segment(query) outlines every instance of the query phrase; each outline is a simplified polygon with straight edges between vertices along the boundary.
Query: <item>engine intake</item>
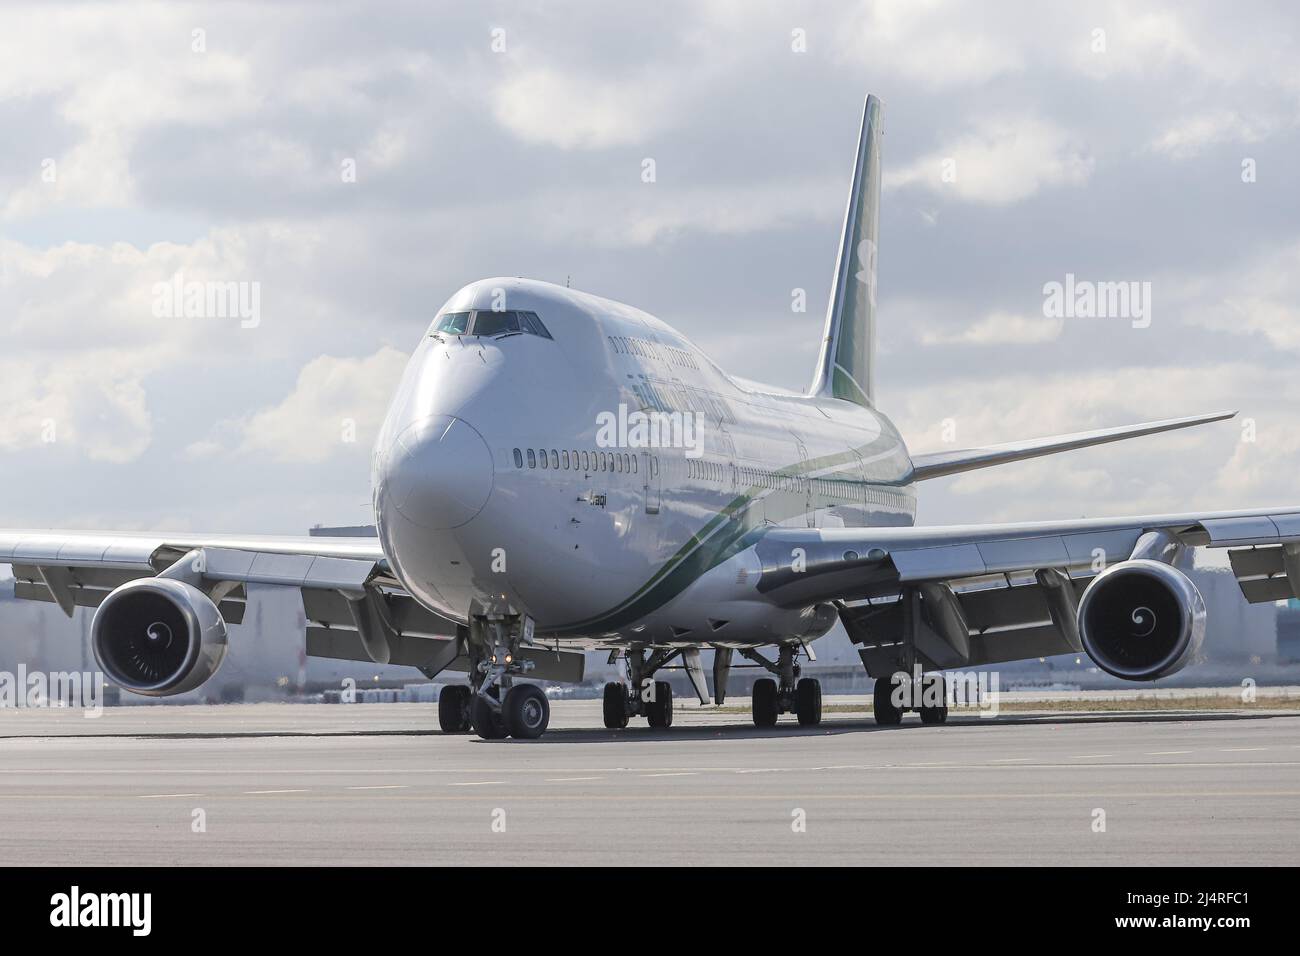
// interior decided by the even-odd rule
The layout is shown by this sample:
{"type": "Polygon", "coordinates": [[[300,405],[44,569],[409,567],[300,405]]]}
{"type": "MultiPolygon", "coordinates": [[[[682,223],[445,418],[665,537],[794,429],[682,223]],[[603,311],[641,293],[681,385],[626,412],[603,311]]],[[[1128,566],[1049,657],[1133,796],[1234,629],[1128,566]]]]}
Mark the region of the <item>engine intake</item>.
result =
{"type": "Polygon", "coordinates": [[[92,621],[91,640],[95,656],[106,675],[124,689],[147,696],[174,696],[196,688],[217,672],[227,649],[226,626],[216,605],[200,590],[179,580],[157,577],[132,580],[111,592],[100,605],[92,621]]]}
{"type": "Polygon", "coordinates": [[[1205,634],[1206,612],[1202,594],[1185,574],[1166,563],[1138,558],[1117,564],[1101,572],[1089,585],[1080,602],[1078,617],[1081,645],[1096,664],[1111,675],[1131,680],[1152,680],[1179,672],[1199,650],[1205,634]]]}

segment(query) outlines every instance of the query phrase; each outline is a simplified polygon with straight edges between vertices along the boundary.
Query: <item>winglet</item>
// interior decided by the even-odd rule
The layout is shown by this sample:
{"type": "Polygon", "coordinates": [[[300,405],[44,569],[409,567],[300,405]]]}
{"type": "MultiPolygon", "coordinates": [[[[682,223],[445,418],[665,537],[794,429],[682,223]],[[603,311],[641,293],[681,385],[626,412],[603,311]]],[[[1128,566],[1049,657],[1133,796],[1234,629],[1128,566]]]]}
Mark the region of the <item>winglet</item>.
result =
{"type": "Polygon", "coordinates": [[[1230,419],[1236,416],[1236,410],[1204,415],[1164,420],[976,448],[913,456],[913,480],[920,481],[1101,444],[1230,419]]]}

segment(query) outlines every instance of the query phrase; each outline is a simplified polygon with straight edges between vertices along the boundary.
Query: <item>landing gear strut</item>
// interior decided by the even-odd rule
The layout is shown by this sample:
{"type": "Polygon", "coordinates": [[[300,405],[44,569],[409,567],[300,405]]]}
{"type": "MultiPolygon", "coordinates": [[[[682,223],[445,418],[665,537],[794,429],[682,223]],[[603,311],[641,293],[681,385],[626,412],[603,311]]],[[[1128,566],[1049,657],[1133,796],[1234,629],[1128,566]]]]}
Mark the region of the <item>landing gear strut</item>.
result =
{"type": "Polygon", "coordinates": [[[467,648],[471,661],[471,688],[448,687],[443,690],[439,703],[440,721],[445,731],[451,732],[449,724],[459,729],[457,704],[466,704],[467,718],[474,731],[483,739],[501,739],[509,736],[519,739],[537,739],[546,731],[549,721],[549,702],[542,690],[533,684],[515,684],[513,679],[531,670],[531,662],[518,658],[520,622],[500,619],[476,619],[471,625],[467,648]],[[444,703],[449,691],[455,691],[446,704],[444,721],[444,703]]]}
{"type": "Polygon", "coordinates": [[[625,652],[624,659],[628,674],[628,683],[611,682],[604,685],[603,702],[603,719],[605,728],[616,729],[625,727],[632,716],[645,716],[650,727],[660,729],[671,727],[673,719],[673,698],[671,685],[665,681],[653,681],[653,674],[679,654],[678,650],[654,650],[647,658],[645,650],[636,649],[625,652]]]}
{"type": "Polygon", "coordinates": [[[780,714],[794,712],[801,726],[817,726],[822,720],[822,696],[819,680],[799,677],[801,669],[796,660],[798,645],[780,645],[777,663],[770,662],[755,650],[742,648],[739,653],[777,675],[777,679],[761,678],[754,683],[752,694],[752,710],[754,724],[759,727],[775,726],[780,714]]]}

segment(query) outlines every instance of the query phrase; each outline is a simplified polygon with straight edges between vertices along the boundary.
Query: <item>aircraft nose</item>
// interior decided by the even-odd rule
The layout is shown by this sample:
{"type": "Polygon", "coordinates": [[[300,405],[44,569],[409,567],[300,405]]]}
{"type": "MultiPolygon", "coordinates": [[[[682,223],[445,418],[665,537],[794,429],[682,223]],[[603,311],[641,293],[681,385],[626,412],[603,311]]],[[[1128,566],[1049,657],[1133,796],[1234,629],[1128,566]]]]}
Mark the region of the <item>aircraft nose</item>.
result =
{"type": "Polygon", "coordinates": [[[430,530],[450,530],[464,525],[481,511],[491,492],[493,483],[493,465],[489,448],[477,430],[459,418],[448,416],[431,416],[412,423],[399,433],[384,467],[388,500],[406,520],[430,530]]]}

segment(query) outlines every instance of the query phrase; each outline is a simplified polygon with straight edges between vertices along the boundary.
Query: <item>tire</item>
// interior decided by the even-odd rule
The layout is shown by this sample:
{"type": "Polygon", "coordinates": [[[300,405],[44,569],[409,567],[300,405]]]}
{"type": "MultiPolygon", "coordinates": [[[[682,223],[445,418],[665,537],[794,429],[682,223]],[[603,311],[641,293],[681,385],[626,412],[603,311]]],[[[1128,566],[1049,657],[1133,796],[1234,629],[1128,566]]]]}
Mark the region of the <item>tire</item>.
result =
{"type": "Polygon", "coordinates": [[[779,706],[778,693],[776,682],[770,678],[762,678],[754,682],[752,693],[752,713],[755,726],[760,727],[771,727],[776,725],[779,714],[779,706]]]}
{"type": "Polygon", "coordinates": [[[442,688],[438,700],[439,727],[443,733],[452,734],[464,733],[471,729],[469,710],[471,688],[464,685],[449,685],[442,688]]]}
{"type": "Polygon", "coordinates": [[[471,701],[470,712],[473,730],[483,739],[489,740],[505,738],[508,733],[500,712],[492,707],[480,694],[474,694],[471,701]]]}
{"type": "Polygon", "coordinates": [[[796,686],[796,712],[799,724],[803,726],[815,726],[820,724],[822,716],[822,695],[819,681],[811,678],[802,678],[796,686]]]}
{"type": "Polygon", "coordinates": [[[624,684],[620,682],[612,682],[604,684],[603,710],[604,726],[608,729],[621,729],[626,727],[628,723],[628,713],[627,702],[628,692],[624,684]]]}
{"type": "Polygon", "coordinates": [[[541,737],[546,730],[549,722],[549,701],[541,688],[530,684],[520,684],[513,687],[507,692],[502,708],[502,713],[506,731],[515,739],[536,739],[541,737]]]}
{"type": "Polygon", "coordinates": [[[919,708],[922,724],[937,725],[946,723],[948,708],[946,696],[946,684],[941,674],[936,678],[942,695],[943,704],[935,706],[928,706],[923,703],[919,708]]]}
{"type": "Polygon", "coordinates": [[[891,696],[895,686],[893,676],[876,679],[873,694],[873,710],[876,723],[882,726],[896,726],[901,723],[903,711],[892,703],[891,696]]]}
{"type": "Polygon", "coordinates": [[[655,681],[654,686],[654,699],[646,703],[646,710],[649,726],[653,728],[664,729],[671,727],[673,719],[673,702],[671,685],[663,681],[655,681]]]}

